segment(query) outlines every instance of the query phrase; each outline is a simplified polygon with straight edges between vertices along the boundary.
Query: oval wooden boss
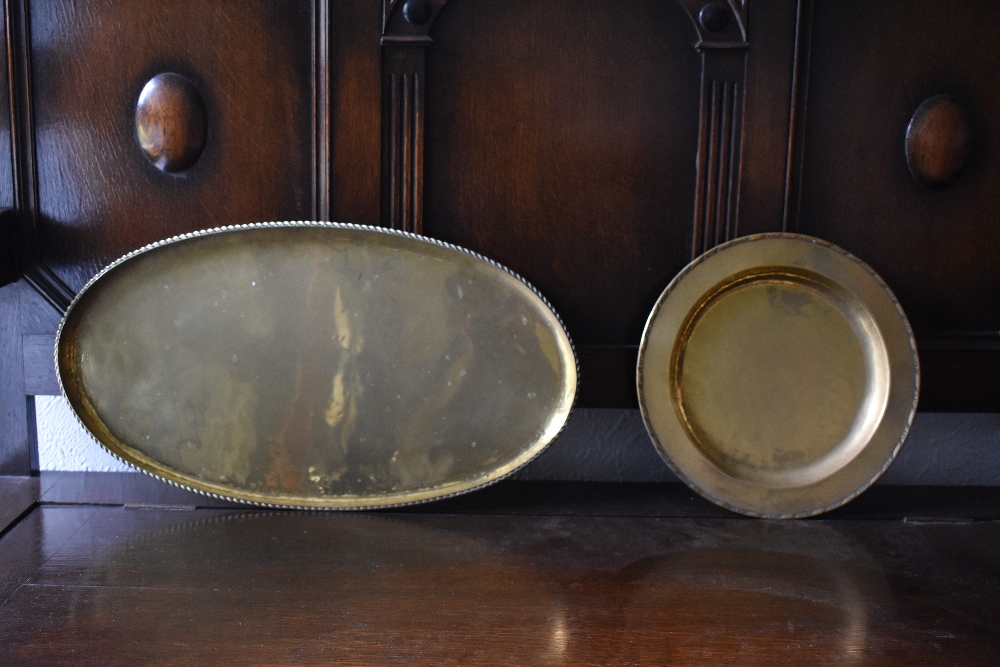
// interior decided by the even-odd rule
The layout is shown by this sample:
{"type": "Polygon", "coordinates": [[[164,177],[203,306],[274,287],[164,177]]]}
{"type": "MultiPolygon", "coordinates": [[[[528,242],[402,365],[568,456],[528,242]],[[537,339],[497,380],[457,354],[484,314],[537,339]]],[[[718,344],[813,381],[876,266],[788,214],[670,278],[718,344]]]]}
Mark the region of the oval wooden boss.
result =
{"type": "Polygon", "coordinates": [[[417,502],[463,492],[503,478],[539,453],[563,427],[576,392],[577,370],[570,340],[548,303],[518,276],[466,250],[412,235],[365,227],[327,223],[263,223],[188,234],[143,248],[111,264],[84,288],[67,311],[56,340],[57,367],[62,388],[81,423],[114,455],[146,472],[202,493],[264,505],[321,508],[365,508],[417,502]]]}

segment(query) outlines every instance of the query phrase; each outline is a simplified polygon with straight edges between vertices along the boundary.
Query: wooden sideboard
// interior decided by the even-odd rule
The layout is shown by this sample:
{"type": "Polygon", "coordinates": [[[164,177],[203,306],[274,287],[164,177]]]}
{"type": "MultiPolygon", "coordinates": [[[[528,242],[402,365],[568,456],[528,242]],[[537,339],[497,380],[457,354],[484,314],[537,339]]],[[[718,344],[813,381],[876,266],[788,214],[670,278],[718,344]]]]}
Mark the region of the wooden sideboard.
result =
{"type": "Polygon", "coordinates": [[[201,228],[275,219],[328,219],[401,228],[463,245],[502,262],[534,283],[561,313],[580,354],[582,407],[635,407],[635,351],[648,311],[662,288],[693,256],[732,237],[766,231],[798,231],[833,241],[872,264],[899,297],[918,335],[923,377],[920,409],[934,411],[997,411],[1000,370],[1000,227],[994,220],[1000,197],[994,135],[1000,124],[996,29],[1000,8],[990,0],[852,3],[829,0],[661,0],[533,2],[414,0],[143,2],[139,0],[12,0],[5,5],[7,51],[0,128],[0,194],[0,275],[21,285],[4,289],[0,353],[7,368],[0,393],[4,416],[17,426],[0,437],[0,471],[21,474],[31,469],[25,395],[54,391],[50,363],[40,355],[72,295],[106,263],[145,243],[201,228]],[[191,150],[182,168],[161,169],[139,141],[137,110],[145,85],[163,73],[187,80],[186,92],[147,99],[143,127],[167,143],[151,150],[191,150]],[[181,139],[201,127],[198,145],[184,148],[181,139]]]}
{"type": "Polygon", "coordinates": [[[1000,159],[1000,4],[989,0],[530,0],[6,0],[0,59],[0,209],[0,664],[567,664],[995,664],[998,659],[998,488],[878,488],[820,521],[777,523],[736,518],[675,485],[503,482],[491,489],[423,508],[350,516],[245,511],[129,474],[37,474],[33,396],[59,393],[51,361],[54,332],[70,299],[103,265],[144,244],[196,229],[266,220],[324,219],[400,228],[466,246],[511,267],[538,287],[565,320],[581,361],[581,407],[635,407],[634,363],[642,325],[659,292],[692,257],[730,238],[767,231],[801,232],[833,241],[872,265],[897,294],[917,333],[922,370],[920,410],[1000,412],[1000,159]]]}
{"type": "Polygon", "coordinates": [[[414,508],[362,513],[275,512],[240,509],[130,473],[43,473],[39,478],[0,477],[0,665],[38,665],[435,665],[994,665],[1000,658],[997,561],[1000,555],[997,490],[879,487],[819,520],[774,522],[735,517],[699,498],[682,485],[504,482],[474,494],[414,508]],[[18,512],[9,529],[4,509],[18,512]]]}

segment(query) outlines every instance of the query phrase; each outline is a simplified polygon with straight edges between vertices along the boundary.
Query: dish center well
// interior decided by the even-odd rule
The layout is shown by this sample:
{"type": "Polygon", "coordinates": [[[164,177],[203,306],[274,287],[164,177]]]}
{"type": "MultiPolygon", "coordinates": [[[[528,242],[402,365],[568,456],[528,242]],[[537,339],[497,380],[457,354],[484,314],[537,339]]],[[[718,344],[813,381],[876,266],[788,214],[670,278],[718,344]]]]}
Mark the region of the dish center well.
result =
{"type": "Polygon", "coordinates": [[[801,486],[819,481],[847,464],[864,446],[879,423],[888,398],[889,368],[886,350],[877,327],[865,307],[847,291],[814,274],[795,270],[768,269],[723,282],[693,308],[675,346],[671,383],[683,422],[700,449],[717,467],[733,477],[771,486],[801,486]]]}

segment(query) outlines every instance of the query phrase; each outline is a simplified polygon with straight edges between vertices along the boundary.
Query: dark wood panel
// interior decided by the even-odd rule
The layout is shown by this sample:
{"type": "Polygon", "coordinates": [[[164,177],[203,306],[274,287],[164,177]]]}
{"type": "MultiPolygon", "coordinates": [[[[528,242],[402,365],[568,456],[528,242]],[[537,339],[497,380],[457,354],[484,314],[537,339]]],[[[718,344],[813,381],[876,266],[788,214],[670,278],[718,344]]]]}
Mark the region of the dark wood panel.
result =
{"type": "Polygon", "coordinates": [[[40,486],[38,477],[14,476],[0,476],[0,535],[4,534],[10,526],[32,507],[38,499],[40,486]]]}
{"type": "Polygon", "coordinates": [[[197,507],[232,508],[246,507],[238,503],[221,500],[185,490],[139,472],[74,472],[42,471],[39,475],[43,489],[39,497],[40,502],[63,504],[87,504],[182,508],[193,509],[197,507]]]}
{"type": "Polygon", "coordinates": [[[638,346],[623,346],[578,346],[576,350],[580,372],[579,377],[579,387],[575,405],[579,407],[626,408],[638,408],[636,373],[638,346]]]}
{"type": "Polygon", "coordinates": [[[15,202],[13,173],[12,169],[13,151],[11,138],[10,83],[7,41],[7,23],[5,13],[0,13],[0,21],[3,25],[0,29],[0,104],[0,287],[18,279],[21,268],[21,250],[20,235],[14,208],[15,202]]]}
{"type": "Polygon", "coordinates": [[[0,41],[3,47],[0,51],[0,211],[11,209],[15,206],[14,183],[12,165],[13,155],[11,129],[11,122],[10,93],[11,87],[7,40],[8,27],[5,13],[0,13],[0,41]]]}
{"type": "Polygon", "coordinates": [[[63,313],[56,308],[33,287],[23,279],[18,286],[20,297],[20,311],[21,329],[23,334],[48,334],[52,337],[57,330],[63,313]]]}
{"type": "Polygon", "coordinates": [[[794,58],[796,15],[794,4],[785,0],[754,0],[748,25],[748,43],[746,70],[746,82],[742,163],[739,197],[740,235],[783,230],[786,201],[787,153],[789,137],[794,58]]]}
{"type": "MultiPolygon", "coordinates": [[[[782,522],[601,517],[534,517],[276,513],[49,507],[38,512],[46,528],[62,524],[63,544],[34,539],[35,567],[1,608],[0,661],[13,664],[133,665],[190,664],[547,664],[831,664],[846,658],[858,665],[993,664],[1000,656],[998,633],[1000,530],[999,524],[812,521],[782,522]]],[[[11,533],[0,544],[11,550],[23,542],[11,533]]]]}
{"type": "Polygon", "coordinates": [[[20,234],[18,219],[13,210],[0,211],[0,286],[6,285],[17,280],[20,276],[22,263],[21,259],[20,234]]]}
{"type": "Polygon", "coordinates": [[[35,149],[38,175],[40,260],[74,291],[100,268],[123,253],[155,240],[200,228],[276,219],[314,217],[323,197],[315,191],[314,164],[325,154],[314,142],[320,108],[315,109],[314,4],[306,0],[278,3],[261,0],[220,0],[209,3],[186,0],[159,3],[101,0],[61,0],[31,3],[30,19],[35,149]],[[208,120],[204,150],[191,168],[172,174],[162,172],[147,159],[136,137],[135,112],[139,94],[146,82],[162,72],[175,72],[190,80],[203,101],[208,120]]]}
{"type": "Polygon", "coordinates": [[[921,385],[918,409],[922,411],[947,412],[1000,412],[1000,346],[994,348],[950,349],[933,348],[920,350],[921,385]]]}
{"type": "MultiPolygon", "coordinates": [[[[576,516],[751,519],[728,511],[706,500],[682,483],[561,482],[507,479],[478,491],[434,502],[381,511],[385,514],[468,514],[506,516],[576,516]]],[[[824,515],[822,519],[864,519],[924,521],[1000,520],[1000,487],[923,487],[877,484],[849,504],[824,515]]],[[[72,472],[42,471],[39,476],[39,501],[44,504],[73,505],[97,504],[188,509],[205,507],[222,508],[248,508],[184,491],[140,473],[72,472]]]]}
{"type": "Polygon", "coordinates": [[[24,357],[23,365],[24,373],[24,392],[29,395],[57,395],[61,394],[56,374],[54,356],[55,336],[44,334],[27,334],[22,337],[22,349],[24,357]]]}
{"type": "Polygon", "coordinates": [[[997,158],[997,134],[1000,129],[1000,43],[995,36],[1000,19],[1000,5],[989,0],[973,0],[957,3],[899,0],[869,3],[852,3],[818,0],[812,3],[811,48],[808,71],[800,211],[796,229],[833,241],[862,258],[884,277],[899,298],[918,333],[957,331],[994,332],[1000,330],[1000,228],[995,221],[1000,204],[1000,162],[997,158]],[[908,171],[905,143],[910,118],[926,99],[937,94],[951,94],[968,113],[972,137],[971,154],[954,184],[933,190],[917,182],[908,171]]]}
{"type": "Polygon", "coordinates": [[[529,3],[515,6],[498,0],[447,3],[436,18],[426,56],[424,202],[423,233],[482,252],[526,277],[551,300],[578,344],[636,344],[650,307],[670,278],[691,259],[693,212],[698,141],[701,57],[693,46],[698,36],[680,3],[648,0],[620,3],[589,1],[529,3]]]}
{"type": "Polygon", "coordinates": [[[22,340],[20,326],[19,287],[17,283],[0,287],[0,475],[28,475],[31,470],[31,436],[28,431],[27,403],[24,387],[22,340]]]}
{"type": "Polygon", "coordinates": [[[380,172],[381,128],[380,49],[378,37],[381,31],[382,3],[363,0],[344,0],[330,4],[331,132],[331,216],[334,220],[358,224],[378,225],[380,221],[380,172]]]}

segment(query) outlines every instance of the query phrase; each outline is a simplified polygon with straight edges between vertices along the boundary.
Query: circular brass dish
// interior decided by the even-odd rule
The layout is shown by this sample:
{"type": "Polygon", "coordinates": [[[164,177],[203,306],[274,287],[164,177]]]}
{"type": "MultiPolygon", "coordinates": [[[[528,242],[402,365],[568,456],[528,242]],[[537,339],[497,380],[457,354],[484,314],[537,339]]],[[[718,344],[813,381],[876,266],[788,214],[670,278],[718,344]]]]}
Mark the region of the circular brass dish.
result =
{"type": "Polygon", "coordinates": [[[809,516],[839,506],[863,491],[887,468],[904,440],[916,408],[919,380],[918,360],[912,332],[900,306],[884,282],[858,259],[825,241],[793,234],[766,234],[733,240],[710,251],[687,266],[662,293],[647,321],[639,353],[636,384],[645,425],[661,455],[680,478],[708,499],[732,510],[755,516],[778,518],[809,516]]]}

